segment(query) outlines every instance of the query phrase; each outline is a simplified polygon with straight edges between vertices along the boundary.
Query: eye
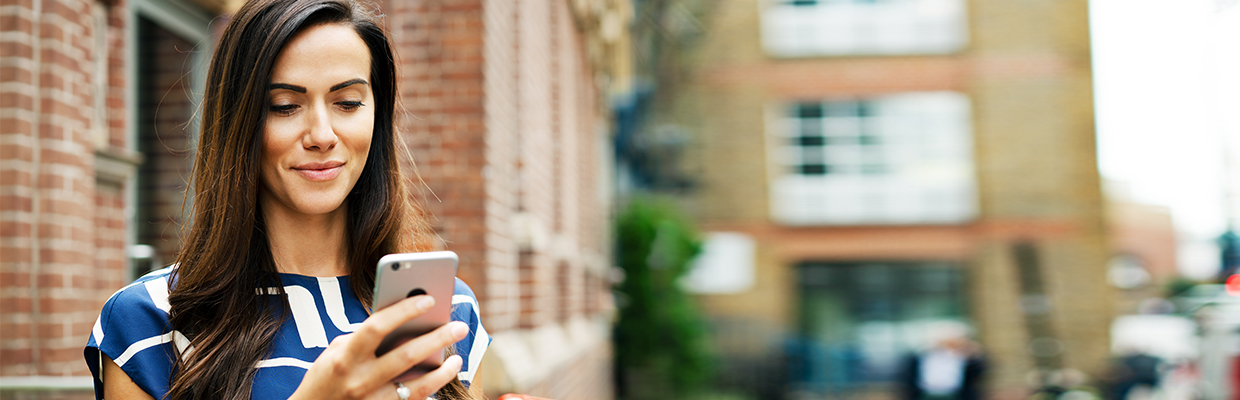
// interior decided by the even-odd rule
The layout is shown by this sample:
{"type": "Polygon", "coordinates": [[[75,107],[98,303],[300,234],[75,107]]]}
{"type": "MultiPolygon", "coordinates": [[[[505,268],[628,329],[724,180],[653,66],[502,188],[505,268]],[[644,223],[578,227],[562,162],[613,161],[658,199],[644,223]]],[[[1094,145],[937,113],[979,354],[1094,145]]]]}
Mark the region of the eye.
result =
{"type": "Polygon", "coordinates": [[[281,105],[273,105],[270,107],[270,111],[277,114],[284,116],[290,115],[294,113],[299,106],[295,104],[285,104],[281,105]]]}
{"type": "Polygon", "coordinates": [[[345,111],[353,111],[365,105],[359,101],[343,101],[336,103],[345,111]]]}

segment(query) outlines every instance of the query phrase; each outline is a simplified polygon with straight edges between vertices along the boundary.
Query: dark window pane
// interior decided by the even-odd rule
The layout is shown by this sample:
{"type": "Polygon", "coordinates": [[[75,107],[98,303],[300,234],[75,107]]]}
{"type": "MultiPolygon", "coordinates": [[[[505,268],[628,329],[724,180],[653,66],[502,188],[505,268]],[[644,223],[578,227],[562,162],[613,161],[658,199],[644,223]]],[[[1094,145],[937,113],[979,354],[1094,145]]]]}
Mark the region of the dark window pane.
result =
{"type": "Polygon", "coordinates": [[[873,102],[865,101],[861,102],[857,102],[857,115],[863,117],[870,117],[875,115],[874,105],[873,102]]]}
{"type": "Polygon", "coordinates": [[[817,0],[792,0],[790,3],[794,6],[812,6],[817,4],[817,0]]]}
{"type": "Polygon", "coordinates": [[[861,336],[884,332],[891,334],[901,331],[901,336],[917,342],[934,339],[925,329],[911,329],[920,321],[964,321],[966,308],[961,268],[932,262],[883,264],[823,263],[810,262],[801,265],[803,279],[800,283],[799,345],[818,352],[794,351],[789,353],[793,358],[801,356],[799,367],[804,369],[799,375],[792,378],[795,382],[837,393],[865,387],[864,383],[893,382],[899,377],[901,363],[890,362],[893,354],[906,354],[917,350],[901,339],[870,336],[862,340],[861,336]],[[884,343],[887,347],[871,348],[862,346],[862,342],[884,343]]]}
{"type": "Polygon", "coordinates": [[[828,173],[828,169],[826,165],[822,164],[807,164],[799,166],[800,172],[803,175],[824,175],[828,173]]]}
{"type": "Polygon", "coordinates": [[[797,107],[797,117],[803,119],[820,119],[823,115],[823,108],[821,103],[800,103],[797,107]]]}
{"type": "Polygon", "coordinates": [[[801,136],[797,138],[797,144],[801,146],[821,146],[825,145],[826,138],[819,136],[801,136]]]}

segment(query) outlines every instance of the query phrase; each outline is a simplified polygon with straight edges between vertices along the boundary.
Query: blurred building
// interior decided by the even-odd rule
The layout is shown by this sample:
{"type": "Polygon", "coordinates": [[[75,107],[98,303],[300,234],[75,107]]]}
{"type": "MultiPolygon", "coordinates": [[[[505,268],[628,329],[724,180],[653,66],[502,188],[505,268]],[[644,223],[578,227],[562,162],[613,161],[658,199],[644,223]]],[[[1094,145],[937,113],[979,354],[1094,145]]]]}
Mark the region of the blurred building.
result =
{"type": "Polygon", "coordinates": [[[1087,1],[1032,2],[1020,0],[736,0],[716,3],[693,54],[685,56],[688,78],[651,124],[650,132],[674,132],[688,138],[679,168],[696,179],[681,201],[711,233],[703,260],[685,285],[700,293],[703,307],[712,319],[723,362],[721,384],[769,398],[776,395],[892,394],[900,360],[943,334],[964,326],[974,332],[989,356],[988,393],[995,398],[1023,398],[1039,384],[1029,381],[1033,371],[1072,368],[1094,375],[1104,372],[1115,293],[1105,279],[1110,252],[1095,152],[1087,1]]]}
{"type": "Polygon", "coordinates": [[[1120,314],[1139,312],[1142,300],[1169,295],[1166,291],[1173,280],[1181,277],[1177,265],[1177,238],[1170,209],[1166,207],[1141,203],[1133,198],[1124,185],[1111,181],[1105,182],[1107,204],[1108,237],[1113,251],[1108,268],[1108,281],[1114,286],[1123,290],[1124,295],[1117,310],[1120,314]]]}
{"type": "MultiPolygon", "coordinates": [[[[484,322],[495,338],[477,379],[491,398],[513,391],[555,398],[611,398],[610,324],[612,311],[607,273],[611,265],[609,230],[611,161],[601,154],[610,154],[608,97],[627,89],[627,0],[484,0],[380,1],[399,62],[404,113],[398,124],[417,164],[418,189],[447,248],[461,254],[460,275],[479,296],[484,322]]],[[[81,352],[103,301],[133,278],[174,260],[184,216],[182,204],[197,127],[195,107],[200,98],[214,36],[240,1],[198,0],[37,0],[0,6],[0,232],[0,396],[89,398],[91,384],[81,352]]]]}

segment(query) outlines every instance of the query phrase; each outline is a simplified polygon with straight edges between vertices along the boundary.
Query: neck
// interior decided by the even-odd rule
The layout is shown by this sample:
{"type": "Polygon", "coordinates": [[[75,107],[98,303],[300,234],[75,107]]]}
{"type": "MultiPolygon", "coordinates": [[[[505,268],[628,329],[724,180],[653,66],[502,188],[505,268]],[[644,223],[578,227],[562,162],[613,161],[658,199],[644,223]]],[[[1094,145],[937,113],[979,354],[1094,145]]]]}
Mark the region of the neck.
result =
{"type": "Polygon", "coordinates": [[[270,248],[278,272],[319,277],[330,277],[348,275],[346,237],[347,212],[344,204],[334,211],[325,214],[313,215],[302,214],[283,206],[275,201],[264,201],[260,200],[270,248]]]}

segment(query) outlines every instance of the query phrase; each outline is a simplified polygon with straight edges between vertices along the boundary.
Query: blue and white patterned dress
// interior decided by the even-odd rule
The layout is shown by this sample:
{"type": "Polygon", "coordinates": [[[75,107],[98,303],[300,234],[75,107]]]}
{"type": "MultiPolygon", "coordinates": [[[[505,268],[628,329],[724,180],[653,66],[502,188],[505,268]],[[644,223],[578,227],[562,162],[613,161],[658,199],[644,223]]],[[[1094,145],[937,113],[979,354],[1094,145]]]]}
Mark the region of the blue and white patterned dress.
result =
{"type": "MultiPolygon", "coordinates": [[[[171,267],[151,272],[113,294],[103,307],[83,354],[94,377],[96,398],[102,399],[102,383],[100,379],[100,352],[113,360],[138,386],[155,399],[162,399],[168,391],[173,364],[174,346],[183,351],[189,343],[183,335],[169,326],[168,279],[171,267]]],[[[354,294],[347,277],[314,277],[290,274],[280,274],[291,309],[291,318],[286,319],[273,338],[270,357],[258,362],[251,397],[255,399],[286,399],[294,392],[312,363],[335,337],[354,331],[369,314],[354,294]]],[[[491,340],[480,322],[477,301],[471,289],[457,278],[452,302],[452,319],[465,322],[470,328],[470,333],[453,350],[464,359],[459,379],[468,386],[491,340]]]]}

